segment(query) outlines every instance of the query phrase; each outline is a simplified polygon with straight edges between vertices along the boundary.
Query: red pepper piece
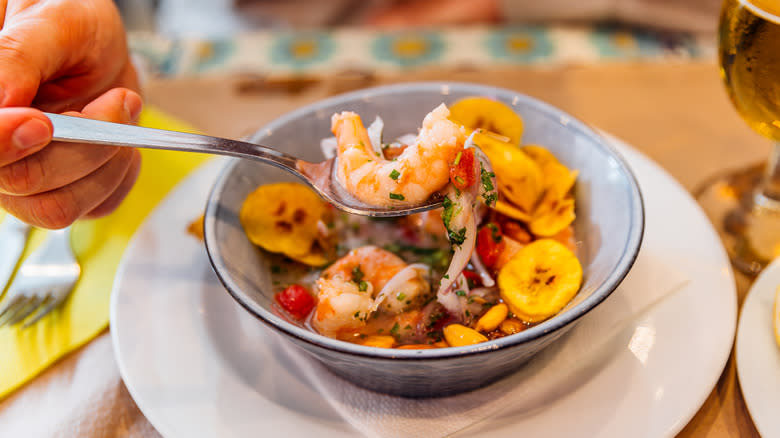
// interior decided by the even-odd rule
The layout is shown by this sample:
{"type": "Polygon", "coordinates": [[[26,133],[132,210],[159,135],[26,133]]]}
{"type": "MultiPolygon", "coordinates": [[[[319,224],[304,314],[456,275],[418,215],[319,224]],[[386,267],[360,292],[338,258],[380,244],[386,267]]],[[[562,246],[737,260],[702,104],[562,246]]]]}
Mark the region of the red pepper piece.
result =
{"type": "Polygon", "coordinates": [[[304,286],[293,284],[274,296],[279,305],[288,313],[295,318],[301,320],[307,316],[315,306],[315,299],[304,286]]]}

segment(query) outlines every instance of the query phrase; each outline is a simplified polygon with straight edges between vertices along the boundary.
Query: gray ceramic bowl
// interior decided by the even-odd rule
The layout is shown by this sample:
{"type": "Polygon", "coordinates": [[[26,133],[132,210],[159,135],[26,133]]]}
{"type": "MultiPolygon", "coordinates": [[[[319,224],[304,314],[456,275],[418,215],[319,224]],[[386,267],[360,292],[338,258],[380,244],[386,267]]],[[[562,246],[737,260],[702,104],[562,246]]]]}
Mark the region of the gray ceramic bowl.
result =
{"type": "Polygon", "coordinates": [[[559,315],[520,333],[473,346],[427,350],[402,350],[367,347],[331,339],[287,322],[271,311],[275,289],[271,285],[269,260],[246,237],[238,220],[238,213],[245,197],[260,184],[295,179],[279,169],[251,161],[237,160],[229,164],[219,178],[209,198],[205,220],[205,239],[208,253],[216,273],[230,294],[248,311],[337,374],[356,384],[380,392],[413,397],[441,396],[475,389],[511,373],[535,354],[572,328],[577,321],[611,294],[629,271],[638,253],[643,235],[644,218],[642,198],[634,177],[623,159],[604,139],[587,126],[552,106],[513,91],[463,83],[413,83],[367,89],[327,99],[282,116],[254,134],[251,141],[272,147],[310,161],[322,160],[319,141],[330,134],[330,116],[337,111],[352,110],[369,120],[379,114],[385,122],[385,139],[416,131],[425,114],[442,102],[449,103],[466,96],[487,96],[509,104],[526,122],[523,142],[545,145],[568,167],[580,170],[575,190],[577,218],[575,224],[576,238],[580,243],[577,253],[584,270],[584,281],[575,299],[559,315]]]}

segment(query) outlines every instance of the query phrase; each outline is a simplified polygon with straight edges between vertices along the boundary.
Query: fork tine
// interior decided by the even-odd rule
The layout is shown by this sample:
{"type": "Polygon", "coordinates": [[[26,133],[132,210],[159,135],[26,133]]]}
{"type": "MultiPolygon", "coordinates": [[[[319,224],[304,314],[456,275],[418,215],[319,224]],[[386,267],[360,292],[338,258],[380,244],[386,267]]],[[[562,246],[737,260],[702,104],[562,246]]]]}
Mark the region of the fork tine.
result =
{"type": "Polygon", "coordinates": [[[6,325],[12,326],[23,320],[33,312],[38,306],[41,301],[41,298],[37,296],[32,296],[28,301],[16,314],[11,317],[6,321],[6,325]]]}
{"type": "Polygon", "coordinates": [[[64,302],[73,289],[81,274],[81,268],[72,251],[70,239],[70,227],[62,230],[48,232],[40,245],[22,264],[18,269],[16,277],[6,293],[6,301],[0,300],[0,326],[24,323],[23,327],[28,327],[39,320],[53,309],[64,302]]]}
{"type": "Polygon", "coordinates": [[[30,301],[27,306],[21,310],[12,318],[7,321],[7,325],[12,326],[17,324],[23,321],[30,315],[40,308],[44,301],[46,301],[49,296],[48,293],[45,297],[37,296],[32,297],[30,301]]]}
{"type": "Polygon", "coordinates": [[[31,315],[29,319],[22,325],[22,329],[25,329],[33,325],[49,313],[55,308],[58,307],[61,302],[64,301],[64,297],[58,300],[51,295],[47,295],[47,297],[39,304],[38,309],[35,313],[31,315]]]}
{"type": "Polygon", "coordinates": [[[4,323],[4,321],[8,319],[6,316],[16,312],[17,308],[24,300],[24,296],[17,295],[16,297],[4,299],[0,308],[0,328],[4,323]]]}
{"type": "Polygon", "coordinates": [[[12,306],[9,307],[4,315],[0,319],[0,328],[6,326],[11,319],[30,302],[31,298],[24,296],[19,296],[15,301],[12,306]]]}

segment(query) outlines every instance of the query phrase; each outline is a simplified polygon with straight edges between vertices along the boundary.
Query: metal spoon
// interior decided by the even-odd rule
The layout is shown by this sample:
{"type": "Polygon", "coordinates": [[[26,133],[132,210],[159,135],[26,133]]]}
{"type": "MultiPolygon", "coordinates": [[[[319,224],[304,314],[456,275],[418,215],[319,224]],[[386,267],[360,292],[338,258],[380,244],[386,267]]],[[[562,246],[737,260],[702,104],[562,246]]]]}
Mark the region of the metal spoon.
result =
{"type": "Polygon", "coordinates": [[[385,207],[368,205],[352,197],[341,185],[334,176],[335,158],[317,163],[308,162],[265,146],[230,139],[106,122],[64,115],[45,113],[54,125],[53,139],[59,141],[194,152],[222,155],[251,159],[272,165],[287,171],[307,182],[321,197],[343,211],[353,214],[378,217],[403,216],[432,209],[441,206],[441,197],[435,195],[423,204],[411,206],[385,207]]]}

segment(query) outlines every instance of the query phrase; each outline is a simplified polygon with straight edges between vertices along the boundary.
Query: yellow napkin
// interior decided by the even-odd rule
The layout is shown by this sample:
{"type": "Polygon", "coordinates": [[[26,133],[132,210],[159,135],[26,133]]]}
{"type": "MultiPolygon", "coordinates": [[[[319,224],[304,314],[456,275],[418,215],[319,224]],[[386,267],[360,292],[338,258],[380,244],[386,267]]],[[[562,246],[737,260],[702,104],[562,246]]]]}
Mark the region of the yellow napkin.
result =
{"type": "MultiPolygon", "coordinates": [[[[110,297],[115,273],[126,245],[145,217],[182,178],[208,159],[208,155],[188,153],[151,150],[142,150],[143,164],[136,184],[122,205],[112,215],[96,220],[80,221],[73,226],[72,235],[75,254],[82,266],[82,275],[72,294],[62,307],[52,312],[34,325],[24,330],[17,327],[0,329],[0,399],[30,380],[60,358],[91,340],[108,326],[110,297]]],[[[192,132],[192,128],[147,105],[141,115],[140,124],[149,127],[192,132]]],[[[42,238],[44,231],[35,230],[24,254],[29,253],[42,238]]]]}

